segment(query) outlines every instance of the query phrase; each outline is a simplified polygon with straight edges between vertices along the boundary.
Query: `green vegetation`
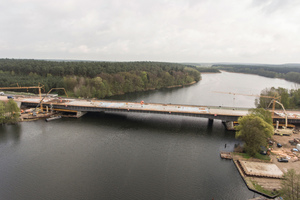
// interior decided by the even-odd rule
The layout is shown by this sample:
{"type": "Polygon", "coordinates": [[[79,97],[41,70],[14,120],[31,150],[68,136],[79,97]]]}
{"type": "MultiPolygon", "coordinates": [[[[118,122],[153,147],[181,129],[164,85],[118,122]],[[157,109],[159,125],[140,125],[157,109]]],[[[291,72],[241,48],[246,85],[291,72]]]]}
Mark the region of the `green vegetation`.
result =
{"type": "Polygon", "coordinates": [[[271,159],[269,155],[263,155],[259,153],[256,153],[253,157],[253,158],[257,158],[257,159],[266,161],[270,161],[271,159]]]}
{"type": "Polygon", "coordinates": [[[255,109],[251,109],[249,110],[251,114],[252,114],[261,118],[266,122],[271,125],[273,125],[273,121],[272,116],[270,112],[262,108],[257,108],[255,109]]]}
{"type": "Polygon", "coordinates": [[[6,103],[2,101],[0,101],[0,124],[10,123],[14,123],[18,122],[19,118],[19,115],[20,111],[17,105],[14,100],[11,99],[6,103]]]}
{"type": "Polygon", "coordinates": [[[267,195],[270,196],[274,196],[279,194],[279,192],[277,191],[272,191],[264,189],[263,187],[253,180],[251,180],[252,185],[253,185],[255,190],[262,193],[267,195]]]}
{"type": "Polygon", "coordinates": [[[244,151],[245,149],[246,153],[253,157],[254,156],[261,151],[261,147],[267,147],[267,139],[271,137],[274,133],[274,129],[272,125],[267,122],[262,118],[264,118],[268,119],[268,114],[266,114],[266,112],[261,113],[262,109],[254,109],[251,114],[248,115],[243,117],[239,118],[238,122],[239,124],[236,128],[237,132],[236,133],[236,137],[241,139],[245,142],[244,147],[244,151]]]}
{"type": "Polygon", "coordinates": [[[253,156],[252,156],[247,153],[235,153],[234,151],[234,154],[239,155],[246,159],[252,158],[256,158],[262,160],[269,161],[272,159],[267,155],[263,155],[259,153],[257,153],[253,156]]]}
{"type": "MultiPolygon", "coordinates": [[[[271,87],[273,88],[267,88],[261,91],[261,96],[279,97],[281,98],[277,100],[282,103],[285,109],[296,109],[300,108],[300,89],[293,89],[289,91],[288,89],[280,88],[280,87],[276,89],[277,88],[271,87]]],[[[272,98],[270,98],[260,97],[255,103],[257,108],[272,108],[272,106],[270,104],[272,100],[272,98]]],[[[281,109],[283,108],[279,105],[277,103],[275,109],[281,109]]]]}
{"type": "Polygon", "coordinates": [[[220,70],[216,68],[208,67],[201,67],[189,65],[187,66],[194,68],[196,67],[197,70],[202,73],[220,73],[220,70]]]}
{"type": "Polygon", "coordinates": [[[218,69],[205,67],[198,67],[197,70],[204,73],[220,73],[220,71],[218,69]]]}
{"type": "Polygon", "coordinates": [[[295,170],[294,169],[290,169],[285,173],[281,183],[281,196],[286,200],[300,200],[300,174],[297,174],[295,170]]]}
{"type": "MultiPolygon", "coordinates": [[[[4,59],[0,59],[0,83],[1,87],[8,87],[17,83],[22,86],[34,86],[40,83],[44,85],[47,92],[52,88],[57,88],[64,87],[71,96],[79,97],[100,98],[121,94],[129,92],[144,91],[152,89],[158,89],[173,86],[186,85],[197,82],[201,79],[200,73],[196,67],[172,63],[148,62],[86,62],[76,61],[64,62],[37,60],[26,60],[4,59]]],[[[37,92],[32,89],[31,92],[37,92]]]]}
{"type": "Polygon", "coordinates": [[[298,83],[300,83],[300,65],[237,65],[231,64],[225,65],[227,64],[224,64],[220,65],[213,65],[212,68],[215,68],[221,70],[225,70],[227,71],[241,73],[254,74],[266,77],[273,78],[281,78],[290,81],[298,83]]]}

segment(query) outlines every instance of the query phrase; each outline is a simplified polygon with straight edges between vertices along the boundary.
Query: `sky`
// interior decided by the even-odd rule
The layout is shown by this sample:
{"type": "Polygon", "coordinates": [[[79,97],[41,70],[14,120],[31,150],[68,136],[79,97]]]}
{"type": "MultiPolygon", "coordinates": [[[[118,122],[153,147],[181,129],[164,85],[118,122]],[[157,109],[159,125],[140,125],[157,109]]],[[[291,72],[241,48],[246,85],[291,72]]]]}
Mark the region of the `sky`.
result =
{"type": "Polygon", "coordinates": [[[64,59],[106,61],[152,61],[175,62],[193,62],[212,63],[221,62],[274,64],[295,63],[300,63],[300,1],[296,0],[163,0],[53,0],[49,1],[33,0],[0,0],[0,58],[51,59],[64,59]]]}

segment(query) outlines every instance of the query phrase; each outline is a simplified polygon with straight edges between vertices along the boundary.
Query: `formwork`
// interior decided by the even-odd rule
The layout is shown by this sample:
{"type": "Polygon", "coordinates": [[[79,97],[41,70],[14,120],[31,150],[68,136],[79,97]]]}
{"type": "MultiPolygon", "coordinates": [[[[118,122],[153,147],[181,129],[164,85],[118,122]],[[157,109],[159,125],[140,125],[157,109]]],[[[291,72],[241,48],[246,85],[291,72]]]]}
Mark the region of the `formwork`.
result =
{"type": "Polygon", "coordinates": [[[238,160],[239,163],[242,168],[243,172],[248,176],[262,177],[271,178],[282,178],[283,174],[283,173],[275,164],[269,163],[258,162],[246,161],[238,160]]]}

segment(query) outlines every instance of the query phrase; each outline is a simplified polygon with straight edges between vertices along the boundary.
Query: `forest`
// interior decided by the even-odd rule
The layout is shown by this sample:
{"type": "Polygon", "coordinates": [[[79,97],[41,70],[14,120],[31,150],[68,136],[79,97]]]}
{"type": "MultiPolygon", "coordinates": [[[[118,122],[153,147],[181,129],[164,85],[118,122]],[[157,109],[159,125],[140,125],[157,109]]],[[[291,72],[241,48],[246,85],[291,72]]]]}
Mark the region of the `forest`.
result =
{"type": "Polygon", "coordinates": [[[300,65],[226,65],[222,64],[224,65],[214,65],[211,67],[217,69],[221,70],[225,70],[231,72],[243,73],[260,75],[261,76],[272,78],[281,78],[291,82],[300,83],[300,65]]]}
{"type": "MultiPolygon", "coordinates": [[[[266,96],[273,97],[277,98],[277,101],[281,102],[283,105],[285,109],[299,109],[300,107],[300,89],[295,89],[289,90],[281,87],[277,88],[271,87],[273,88],[266,88],[263,90],[262,90],[260,95],[262,96],[266,96]]],[[[272,106],[270,104],[273,98],[269,98],[259,97],[261,98],[257,99],[255,103],[257,108],[271,108],[272,106]]],[[[278,109],[282,109],[282,107],[280,105],[276,104],[276,108],[278,109]]]]}
{"type": "MultiPolygon", "coordinates": [[[[188,85],[201,80],[201,75],[199,71],[196,67],[173,63],[153,62],[106,62],[84,61],[52,61],[40,60],[18,59],[0,59],[0,87],[10,87],[18,85],[23,86],[36,86],[39,84],[45,85],[45,93],[52,88],[65,88],[70,96],[76,97],[93,98],[102,98],[131,92],[151,90],[175,86],[179,86],[188,85]]],[[[35,89],[28,92],[37,92],[35,89]]]]}
{"type": "Polygon", "coordinates": [[[197,70],[202,73],[220,73],[220,70],[216,68],[208,67],[202,67],[195,65],[188,65],[188,67],[190,67],[195,68],[195,66],[197,70]]]}

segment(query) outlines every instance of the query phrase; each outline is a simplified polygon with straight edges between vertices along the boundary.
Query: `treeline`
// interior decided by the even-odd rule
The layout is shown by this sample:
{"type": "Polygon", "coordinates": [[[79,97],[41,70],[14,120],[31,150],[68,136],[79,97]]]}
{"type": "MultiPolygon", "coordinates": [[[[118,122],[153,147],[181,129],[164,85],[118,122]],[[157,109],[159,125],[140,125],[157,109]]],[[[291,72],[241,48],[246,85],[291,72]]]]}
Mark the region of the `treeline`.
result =
{"type": "Polygon", "coordinates": [[[0,125],[8,123],[14,123],[18,122],[19,118],[20,111],[17,105],[13,100],[9,100],[8,102],[0,101],[0,125]]]}
{"type": "MultiPolygon", "coordinates": [[[[267,88],[263,90],[262,90],[260,95],[263,96],[276,97],[276,100],[282,103],[285,109],[299,109],[300,107],[300,89],[294,89],[290,90],[283,88],[279,87],[277,88],[271,87],[273,88],[267,88]]],[[[273,98],[260,97],[257,101],[256,99],[256,106],[259,108],[272,108],[272,104],[271,106],[270,104],[273,99],[273,98]]],[[[276,104],[276,108],[278,109],[282,109],[282,107],[278,104],[276,104]]]]}
{"type": "Polygon", "coordinates": [[[202,73],[220,73],[220,70],[216,68],[206,67],[197,67],[197,70],[202,73]]]}
{"type": "Polygon", "coordinates": [[[101,98],[119,94],[123,94],[128,92],[143,91],[153,89],[158,89],[178,85],[186,85],[197,82],[201,79],[200,72],[194,67],[190,67],[179,64],[172,63],[150,62],[105,62],[67,61],[22,60],[9,59],[0,59],[0,83],[1,87],[8,87],[17,83],[23,86],[29,86],[41,84],[45,85],[45,90],[48,91],[52,88],[58,88],[63,87],[73,96],[78,97],[101,98]]]}
{"type": "Polygon", "coordinates": [[[273,78],[281,78],[290,81],[298,83],[300,83],[300,67],[296,67],[288,65],[289,66],[279,65],[260,65],[256,66],[244,65],[213,65],[212,67],[216,69],[225,70],[227,71],[241,73],[254,74],[266,77],[273,78]]]}
{"type": "Polygon", "coordinates": [[[189,63],[191,64],[186,64],[186,66],[196,69],[200,72],[203,73],[201,72],[206,73],[220,73],[220,70],[215,67],[206,66],[208,67],[201,66],[197,65],[199,64],[195,64],[189,63]]]}

